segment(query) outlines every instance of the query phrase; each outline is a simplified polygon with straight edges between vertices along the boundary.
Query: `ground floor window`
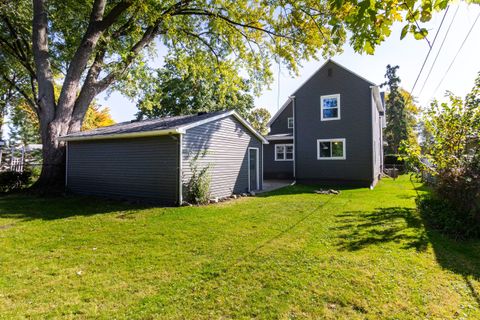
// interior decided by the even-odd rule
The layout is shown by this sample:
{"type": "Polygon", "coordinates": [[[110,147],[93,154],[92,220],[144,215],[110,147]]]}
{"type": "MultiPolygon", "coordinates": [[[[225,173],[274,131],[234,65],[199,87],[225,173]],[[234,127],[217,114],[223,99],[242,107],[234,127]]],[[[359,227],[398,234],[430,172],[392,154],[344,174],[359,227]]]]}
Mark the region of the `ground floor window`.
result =
{"type": "Polygon", "coordinates": [[[293,144],[276,144],[275,147],[275,161],[292,161],[293,159],[293,144]]]}
{"type": "Polygon", "coordinates": [[[317,139],[317,160],[342,160],[346,158],[346,146],[345,139],[317,139]]]}

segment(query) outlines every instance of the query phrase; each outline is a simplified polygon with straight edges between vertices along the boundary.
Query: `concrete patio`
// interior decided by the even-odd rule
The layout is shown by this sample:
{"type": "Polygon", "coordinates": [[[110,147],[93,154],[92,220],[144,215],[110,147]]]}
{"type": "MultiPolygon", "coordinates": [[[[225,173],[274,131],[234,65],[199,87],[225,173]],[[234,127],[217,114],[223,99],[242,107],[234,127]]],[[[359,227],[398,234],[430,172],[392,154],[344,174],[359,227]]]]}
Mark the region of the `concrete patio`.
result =
{"type": "Polygon", "coordinates": [[[291,180],[264,180],[263,183],[263,190],[262,190],[256,193],[263,193],[268,192],[282,188],[293,184],[295,182],[291,180]]]}

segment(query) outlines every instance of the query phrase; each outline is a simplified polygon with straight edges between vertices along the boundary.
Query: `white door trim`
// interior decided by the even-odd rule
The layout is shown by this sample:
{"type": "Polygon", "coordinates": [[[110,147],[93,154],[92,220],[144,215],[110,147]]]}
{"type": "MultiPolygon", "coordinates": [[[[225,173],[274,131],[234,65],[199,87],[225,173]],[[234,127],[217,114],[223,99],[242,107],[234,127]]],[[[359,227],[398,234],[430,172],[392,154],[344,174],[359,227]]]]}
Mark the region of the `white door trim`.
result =
{"type": "Polygon", "coordinates": [[[251,188],[250,169],[250,152],[252,149],[256,150],[256,189],[254,190],[259,190],[260,187],[259,182],[259,148],[253,147],[249,147],[248,150],[248,190],[249,192],[253,190],[251,188]]]}

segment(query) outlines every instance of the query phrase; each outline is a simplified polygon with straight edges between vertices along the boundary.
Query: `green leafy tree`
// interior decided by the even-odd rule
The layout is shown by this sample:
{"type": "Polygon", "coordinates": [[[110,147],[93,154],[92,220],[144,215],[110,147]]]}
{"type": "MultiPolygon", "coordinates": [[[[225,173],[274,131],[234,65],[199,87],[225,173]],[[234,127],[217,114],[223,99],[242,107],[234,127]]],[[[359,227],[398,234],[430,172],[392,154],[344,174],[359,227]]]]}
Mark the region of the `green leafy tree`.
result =
{"type": "Polygon", "coordinates": [[[401,146],[402,141],[409,141],[413,144],[417,139],[415,132],[416,120],[416,114],[418,114],[418,109],[413,98],[410,93],[400,87],[401,80],[396,73],[399,67],[387,65],[387,71],[385,75],[387,79],[384,85],[388,85],[388,91],[386,97],[386,116],[387,122],[386,127],[384,130],[384,138],[388,145],[386,146],[385,151],[386,154],[398,154],[401,146]]]}
{"type": "MultiPolygon", "coordinates": [[[[247,93],[250,89],[248,82],[244,79],[229,76],[228,74],[202,73],[195,73],[191,65],[187,66],[185,70],[177,65],[179,56],[175,59],[169,58],[163,68],[157,71],[150,81],[150,86],[144,89],[142,98],[137,105],[139,111],[137,114],[138,119],[147,118],[192,114],[202,111],[209,112],[224,110],[235,110],[245,117],[254,106],[254,100],[251,94],[247,93]],[[236,83],[227,83],[234,80],[236,83]]],[[[233,66],[229,70],[233,72],[233,66]]]]}
{"type": "Polygon", "coordinates": [[[253,110],[252,110],[247,119],[254,128],[262,134],[264,135],[268,134],[268,128],[267,124],[271,117],[270,113],[267,109],[263,108],[258,108],[253,110]]]}
{"type": "Polygon", "coordinates": [[[10,143],[14,145],[21,145],[36,144],[40,143],[40,138],[38,122],[36,116],[30,108],[23,101],[18,104],[10,108],[10,121],[9,125],[10,133],[10,143]]]}
{"type": "MultiPolygon", "coordinates": [[[[466,236],[471,235],[480,236],[480,99],[480,72],[471,91],[464,100],[447,91],[448,102],[440,103],[435,100],[422,116],[422,124],[431,137],[423,142],[427,145],[422,148],[414,144],[406,144],[405,149],[408,161],[422,176],[432,177],[435,193],[442,201],[446,201],[449,205],[449,210],[442,216],[437,216],[443,228],[453,232],[459,232],[466,236]]],[[[438,215],[443,211],[438,210],[438,215]]]]}
{"type": "Polygon", "coordinates": [[[296,73],[300,61],[316,57],[321,52],[325,57],[340,51],[349,33],[350,44],[358,52],[373,53],[375,47],[389,36],[392,24],[397,21],[404,21],[406,26],[403,36],[409,32],[422,39],[428,32],[418,24],[430,20],[432,11],[445,9],[449,1],[421,1],[385,0],[381,1],[285,0],[260,1],[242,0],[141,0],[93,0],[87,1],[57,0],[20,0],[0,2],[0,79],[22,95],[38,119],[43,149],[43,169],[36,186],[47,188],[61,186],[64,173],[65,147],[59,136],[80,130],[89,105],[97,95],[107,90],[115,90],[134,98],[139,88],[151,85],[144,81],[148,73],[147,61],[155,55],[154,43],[160,43],[173,55],[183,53],[177,64],[182,68],[200,74],[222,74],[228,77],[227,85],[236,83],[240,73],[246,74],[255,92],[272,81],[271,58],[276,58],[296,73]],[[54,94],[55,82],[62,87],[58,99],[54,94]]]}

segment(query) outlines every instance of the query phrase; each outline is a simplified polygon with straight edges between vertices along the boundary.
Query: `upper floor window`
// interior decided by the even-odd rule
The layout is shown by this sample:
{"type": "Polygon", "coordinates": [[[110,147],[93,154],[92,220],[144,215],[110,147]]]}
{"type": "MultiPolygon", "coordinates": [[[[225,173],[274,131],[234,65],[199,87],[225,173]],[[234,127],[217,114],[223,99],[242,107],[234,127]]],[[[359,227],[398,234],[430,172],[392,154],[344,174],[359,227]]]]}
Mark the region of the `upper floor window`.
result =
{"type": "Polygon", "coordinates": [[[317,160],[342,160],[346,159],[346,146],[345,139],[317,139],[317,160]]]}
{"type": "Polygon", "coordinates": [[[287,125],[289,129],[294,127],[294,122],[293,117],[289,117],[287,120],[288,124],[287,125]]]}
{"type": "Polygon", "coordinates": [[[340,119],[340,94],[335,94],[333,95],[329,95],[321,96],[321,120],[324,121],[332,120],[336,120],[340,119]]]}
{"type": "Polygon", "coordinates": [[[293,144],[276,144],[275,147],[275,161],[292,161],[293,159],[293,144]]]}

